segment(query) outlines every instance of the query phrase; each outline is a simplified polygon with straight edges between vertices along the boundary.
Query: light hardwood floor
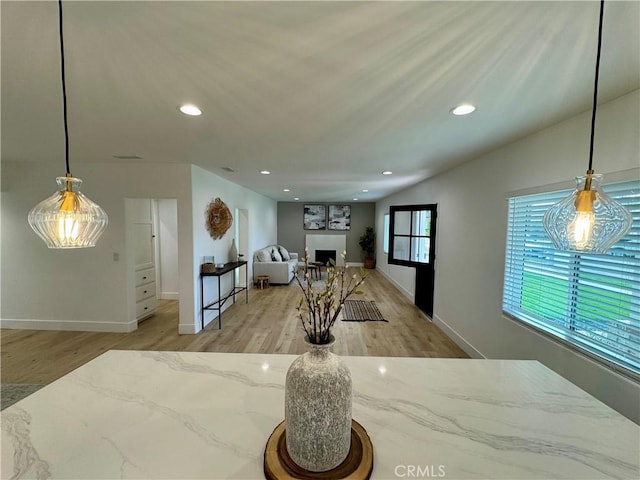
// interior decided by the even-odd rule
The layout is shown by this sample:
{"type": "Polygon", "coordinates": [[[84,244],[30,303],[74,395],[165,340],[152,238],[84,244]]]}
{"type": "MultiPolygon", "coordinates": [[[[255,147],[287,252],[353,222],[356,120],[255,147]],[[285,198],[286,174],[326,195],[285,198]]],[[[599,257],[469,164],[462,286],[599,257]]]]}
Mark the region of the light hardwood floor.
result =
{"type": "MultiPolygon", "coordinates": [[[[156,315],[142,322],[137,330],[128,334],[85,332],[14,330],[1,330],[1,383],[48,384],[110,349],[135,350],[192,351],[301,354],[307,349],[303,340],[304,334],[295,309],[301,296],[300,288],[294,282],[287,286],[272,286],[265,290],[250,289],[249,304],[244,304],[244,293],[239,296],[237,303],[223,313],[222,330],[218,330],[218,321],[211,322],[205,330],[195,335],[179,335],[177,330],[178,320],[178,301],[160,301],[156,315]]],[[[383,315],[390,322],[337,322],[333,330],[336,340],[333,350],[338,355],[467,358],[469,357],[438,328],[423,317],[417,308],[378,272],[371,271],[363,287],[364,294],[351,299],[374,300],[383,315]]]]}

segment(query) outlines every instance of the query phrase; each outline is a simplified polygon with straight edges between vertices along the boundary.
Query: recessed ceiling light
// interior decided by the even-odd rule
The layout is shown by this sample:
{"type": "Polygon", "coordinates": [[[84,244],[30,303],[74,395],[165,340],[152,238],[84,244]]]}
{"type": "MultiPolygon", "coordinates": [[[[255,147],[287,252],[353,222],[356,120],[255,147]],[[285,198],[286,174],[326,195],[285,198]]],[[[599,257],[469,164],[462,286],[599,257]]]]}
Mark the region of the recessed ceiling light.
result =
{"type": "Polygon", "coordinates": [[[358,198],[353,198],[353,201],[358,201],[358,198]]]}
{"type": "Polygon", "coordinates": [[[259,172],[264,175],[268,175],[272,173],[271,172],[267,170],[263,170],[259,172]]]}
{"type": "Polygon", "coordinates": [[[392,175],[393,172],[388,170],[387,171],[383,171],[382,174],[385,175],[392,175]]]}
{"type": "Polygon", "coordinates": [[[369,192],[369,190],[367,189],[363,189],[362,192],[365,193],[369,192]]]}
{"type": "Polygon", "coordinates": [[[470,104],[461,104],[450,110],[450,114],[451,113],[458,116],[467,115],[475,111],[476,107],[470,104]]]}
{"type": "Polygon", "coordinates": [[[290,192],[290,189],[286,188],[282,190],[284,191],[282,192],[290,192]]]}
{"type": "Polygon", "coordinates": [[[299,200],[299,197],[294,197],[294,200],[297,201],[299,200]]]}
{"type": "Polygon", "coordinates": [[[179,110],[183,113],[187,115],[194,116],[198,116],[202,114],[202,111],[196,106],[192,104],[186,104],[179,107],[179,110]]]}

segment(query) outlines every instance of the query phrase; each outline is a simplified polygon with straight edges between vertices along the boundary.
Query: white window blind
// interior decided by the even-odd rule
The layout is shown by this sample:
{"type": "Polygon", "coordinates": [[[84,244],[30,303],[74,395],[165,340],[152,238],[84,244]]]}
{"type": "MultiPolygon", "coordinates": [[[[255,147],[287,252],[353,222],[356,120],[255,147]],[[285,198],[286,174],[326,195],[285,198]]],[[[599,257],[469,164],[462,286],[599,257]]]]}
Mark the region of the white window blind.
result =
{"type": "Polygon", "coordinates": [[[580,254],[555,250],[542,225],[543,216],[550,206],[567,196],[570,190],[510,198],[507,237],[503,302],[504,312],[602,360],[607,364],[620,367],[636,375],[640,375],[640,180],[605,185],[605,192],[630,210],[633,216],[633,225],[630,231],[604,255],[580,254]]]}

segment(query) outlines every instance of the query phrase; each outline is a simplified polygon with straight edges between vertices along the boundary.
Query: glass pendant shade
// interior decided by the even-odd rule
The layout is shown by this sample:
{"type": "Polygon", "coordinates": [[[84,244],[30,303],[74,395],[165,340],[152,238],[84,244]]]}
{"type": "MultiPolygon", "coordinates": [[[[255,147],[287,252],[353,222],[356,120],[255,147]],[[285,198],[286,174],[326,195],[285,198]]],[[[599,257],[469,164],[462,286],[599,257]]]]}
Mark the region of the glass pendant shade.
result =
{"type": "Polygon", "coordinates": [[[56,178],[60,190],[41,202],[30,211],[28,217],[28,222],[32,229],[39,235],[49,248],[63,249],[93,247],[105,229],[108,223],[108,216],[102,208],[82,194],[79,189],[82,183],[81,179],[69,176],[56,178]]]}
{"type": "Polygon", "coordinates": [[[543,220],[543,227],[552,240],[556,249],[581,253],[589,253],[604,254],[613,245],[628,232],[632,224],[632,217],[629,211],[617,202],[601,191],[601,184],[603,176],[599,174],[588,174],[583,176],[576,177],[577,185],[576,190],[569,196],[551,207],[546,213],[543,220]]]}

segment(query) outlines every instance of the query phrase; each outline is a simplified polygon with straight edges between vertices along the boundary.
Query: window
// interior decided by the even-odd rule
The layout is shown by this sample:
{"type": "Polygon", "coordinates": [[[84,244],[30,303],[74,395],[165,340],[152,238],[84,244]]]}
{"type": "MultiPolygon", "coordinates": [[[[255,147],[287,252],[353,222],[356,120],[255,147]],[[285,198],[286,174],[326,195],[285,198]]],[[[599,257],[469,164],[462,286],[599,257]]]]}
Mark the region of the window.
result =
{"type": "Polygon", "coordinates": [[[411,206],[390,206],[390,246],[389,263],[410,266],[433,263],[435,256],[432,246],[435,234],[436,205],[415,205],[411,206]]]}
{"type": "Polygon", "coordinates": [[[506,251],[503,308],[504,312],[593,356],[614,368],[618,366],[636,375],[640,374],[640,181],[607,184],[606,193],[630,210],[633,216],[633,226],[629,233],[604,255],[580,254],[555,250],[542,225],[543,215],[549,207],[569,194],[569,190],[510,198],[506,251]]]}
{"type": "Polygon", "coordinates": [[[383,252],[388,255],[389,249],[389,214],[387,213],[388,214],[384,214],[384,220],[383,241],[383,252]]]}

